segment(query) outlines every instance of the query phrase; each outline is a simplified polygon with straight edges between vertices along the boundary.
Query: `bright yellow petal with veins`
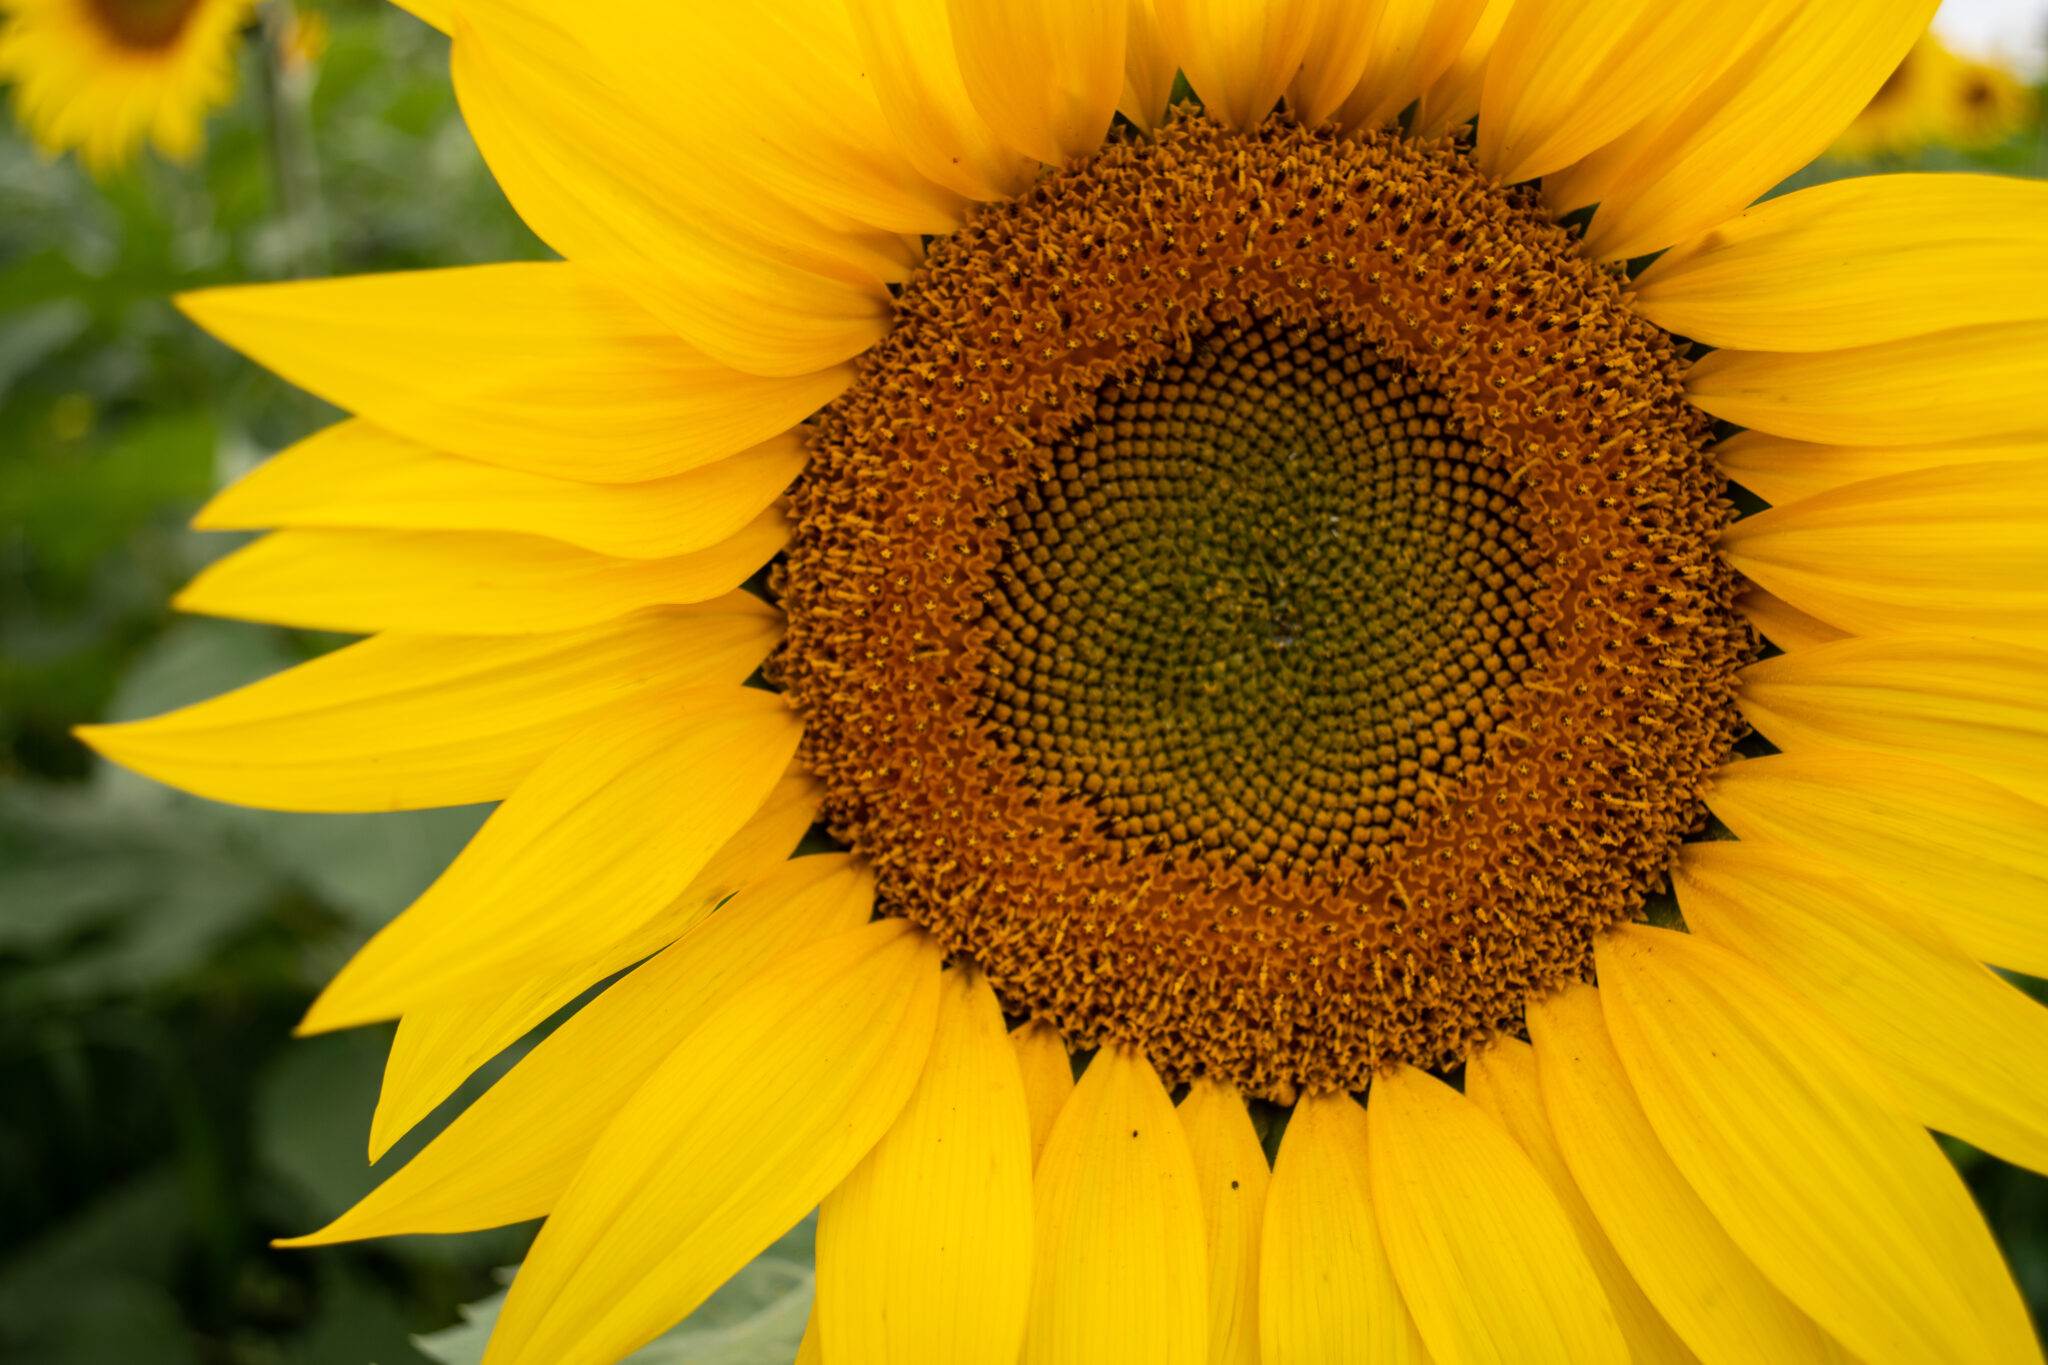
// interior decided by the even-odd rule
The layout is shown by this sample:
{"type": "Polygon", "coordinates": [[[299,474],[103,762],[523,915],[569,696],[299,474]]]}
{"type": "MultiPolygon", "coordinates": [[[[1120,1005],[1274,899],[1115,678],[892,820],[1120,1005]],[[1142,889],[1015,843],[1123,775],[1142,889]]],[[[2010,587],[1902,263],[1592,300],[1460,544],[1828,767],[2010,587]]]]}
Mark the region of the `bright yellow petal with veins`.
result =
{"type": "Polygon", "coordinates": [[[601,714],[538,768],[494,813],[440,879],[357,953],[313,1003],[302,1028],[315,1032],[370,1022],[464,994],[482,994],[582,956],[607,933],[622,938],[675,899],[765,801],[792,759],[802,727],[785,703],[773,694],[743,687],[676,693],[662,702],[636,697],[601,714]]]}
{"type": "Polygon", "coordinates": [[[895,1124],[821,1205],[817,1236],[817,1274],[827,1288],[820,1300],[821,1352],[837,1365],[890,1365],[894,1362],[929,1361],[961,1365],[1015,1365],[1022,1340],[1031,1274],[1032,1180],[1029,1124],[1021,1076],[1008,1044],[1001,1009],[986,980],[971,968],[955,967],[941,976],[937,1027],[923,1072],[895,1124]]]}
{"type": "Polygon", "coordinates": [[[1056,1028],[1042,1020],[1031,1020],[1013,1030],[1009,1035],[1024,1083],[1030,1120],[1033,1165],[1035,1169],[1059,1114],[1076,1087],[1070,1054],[1056,1028]]]}
{"type": "Polygon", "coordinates": [[[1376,26],[1366,46],[1367,59],[1352,90],[1339,111],[1340,121],[1348,128],[1376,129],[1389,124],[1459,57],[1486,9],[1486,0],[1379,0],[1376,26]]]}
{"type": "Polygon", "coordinates": [[[1423,91],[1413,127],[1419,137],[1436,137],[1475,118],[1479,111],[1484,78],[1491,52],[1516,0],[1488,0],[1468,38],[1444,71],[1423,91]]]}
{"type": "Polygon", "coordinates": [[[1127,0],[1125,83],[1117,110],[1143,130],[1150,131],[1162,122],[1179,69],[1160,30],[1155,0],[1127,0]]]}
{"type": "Polygon", "coordinates": [[[1195,1081],[1178,1109],[1200,1185],[1209,1261],[1209,1361],[1214,1365],[1260,1365],[1259,1302],[1261,1228],[1271,1172],[1241,1096],[1229,1085],[1205,1078],[1195,1081]]]}
{"type": "Polygon", "coordinates": [[[1203,1365],[1208,1360],[1208,1286],[1203,1207],[1198,1177],[1179,1118],[1151,1064],[1135,1049],[1108,1043],[1097,1053],[1061,1113],[1038,1164],[1035,1189],[1033,1283],[1023,1365],[1203,1365]]]}
{"type": "Polygon", "coordinates": [[[1568,1218],[1614,1312],[1634,1365],[1688,1365],[1698,1359],[1660,1314],[1633,1277],[1580,1190],[1558,1145],[1545,1110],[1534,1048],[1518,1039],[1503,1038],[1468,1057],[1464,1093],[1514,1139],[1540,1172],[1568,1218]]]}
{"type": "Polygon", "coordinates": [[[625,484],[570,481],[444,454],[359,419],[335,424],[281,452],[214,497],[193,520],[198,529],[259,529],[273,526],[502,532],[543,536],[607,555],[629,558],[668,557],[702,551],[739,532],[781,495],[805,464],[806,450],[801,431],[787,432],[723,460],[659,480],[625,484]]]}
{"type": "Polygon", "coordinates": [[[2048,461],[1979,463],[1920,470],[1844,487],[1746,518],[1724,531],[1720,550],[1737,570],[1794,605],[1858,634],[1921,632],[1977,636],[2038,648],[2048,643],[2048,461]]]}
{"type": "Polygon", "coordinates": [[[1720,76],[1687,98],[1684,110],[1661,127],[1657,136],[1632,142],[1627,170],[1609,170],[1600,208],[1587,228],[1586,251],[1599,260],[1627,259],[1684,241],[1727,221],[1773,186],[1817,157],[1870,101],[1928,25],[1939,0],[1865,0],[1850,22],[1832,5],[1773,5],[1768,18],[1788,13],[1781,28],[1750,46],[1720,76]]]}
{"type": "Polygon", "coordinates": [[[1688,399],[1717,418],[1784,437],[1831,444],[1934,445],[2041,432],[2040,394],[2048,388],[2048,320],[1976,326],[1870,345],[1816,353],[1716,351],[1695,363],[1685,379],[1688,399]]]}
{"type": "MultiPolygon", "coordinates": [[[[784,777],[744,828],[726,842],[676,899],[638,927],[565,964],[543,970],[502,991],[438,1003],[407,1011],[401,1018],[386,1063],[370,1133],[370,1159],[374,1161],[453,1092],[470,1074],[599,982],[650,957],[685,935],[729,897],[777,872],[814,822],[822,801],[822,787],[810,776],[795,771],[784,777]]],[[[799,880],[830,866],[806,861],[799,880]]]]}
{"type": "Polygon", "coordinates": [[[2038,1082],[2041,1059],[2048,1056],[2048,1010],[1983,967],[1925,918],[1874,884],[1785,847],[1742,841],[1686,844],[1674,879],[1688,927],[1704,939],[1735,950],[1817,1006],[1866,1050],[1904,1096],[1914,1120],[2037,1171],[2048,1169],[2048,1097],[2038,1082]]]}
{"type": "Polygon", "coordinates": [[[1294,8],[1310,26],[1305,46],[1285,89],[1287,107],[1301,123],[1313,127],[1335,116],[1356,91],[1383,27],[1398,29],[1407,0],[1359,0],[1355,3],[1333,3],[1329,0],[1305,0],[1294,8]]]}
{"type": "Polygon", "coordinates": [[[1373,1204],[1389,1263],[1421,1337],[1437,1360],[1465,1365],[1627,1364],[1628,1351],[1605,1295],[1562,1209],[1527,1156],[1481,1109],[1447,1085],[1411,1066],[1375,1078],[1368,1105],[1368,1156],[1373,1204]]]}
{"type": "Polygon", "coordinates": [[[1551,1132],[1575,1182],[1611,1243],[1646,1296],[1705,1365],[1833,1365],[1839,1358],[1834,1344],[1772,1284],[1730,1237],[1665,1151],[1645,1115],[1607,1032],[1598,990],[1576,983],[1528,1006],[1526,1016],[1538,1065],[1538,1080],[1551,1132]]]}
{"type": "Polygon", "coordinates": [[[972,199],[988,201],[1013,197],[1028,186],[1038,171],[1038,162],[1004,145],[970,101],[956,58],[947,0],[848,0],[847,10],[859,39],[861,55],[885,115],[904,153],[923,175],[972,199]]]}
{"type": "Polygon", "coordinates": [[[566,45],[498,24],[481,32],[472,21],[491,12],[460,15],[450,67],[464,118],[501,188],[534,231],[570,260],[602,272],[704,353],[747,373],[788,378],[826,369],[857,355],[887,332],[890,298],[876,261],[841,264],[758,247],[736,227],[686,213],[682,187],[696,182],[671,148],[641,145],[654,131],[604,85],[605,74],[566,45]]]}
{"type": "Polygon", "coordinates": [[[2048,437],[2038,434],[1926,445],[1888,446],[1839,446],[1800,441],[1745,430],[1715,445],[1713,453],[1727,475],[1772,504],[1785,504],[1852,483],[1924,468],[1995,461],[2048,460],[2048,437]]]}
{"type": "MultiPolygon", "coordinates": [[[[1271,112],[1300,70],[1321,25],[1325,0],[1155,0],[1162,37],[1209,114],[1240,130],[1251,130],[1271,112]]],[[[1329,77],[1310,76],[1318,88],[1338,80],[1356,52],[1356,34],[1351,52],[1328,54],[1336,72],[1329,77]]],[[[1350,92],[1348,84],[1335,100],[1350,92]]]]}
{"type": "Polygon", "coordinates": [[[378,635],[235,691],[147,721],[80,727],[75,733],[98,752],[136,771],[215,800],[275,809],[336,812],[412,809],[502,800],[534,768],[600,711],[623,696],[745,681],[781,635],[780,613],[747,594],[735,593],[700,606],[658,609],[568,634],[507,637],[378,635]]]}
{"type": "Polygon", "coordinates": [[[1992,783],[1944,766],[1868,752],[1839,750],[1781,754],[1733,763],[1716,775],[1705,796],[1712,812],[1742,838],[1787,844],[1870,879],[1917,904],[1977,959],[2039,976],[2048,974],[2048,921],[2038,911],[2048,900],[2048,809],[1992,783]]]}
{"type": "Polygon", "coordinates": [[[1302,1095],[1287,1126],[1273,1171],[1261,1248],[1260,1333],[1263,1365],[1323,1365],[1337,1360],[1380,1365],[1423,1365],[1429,1358],[1393,1278],[1371,1203],[1365,1109],[1344,1092],[1313,1091],[1302,1095]]]}
{"type": "Polygon", "coordinates": [[[1632,285],[1636,308],[1659,327],[1711,345],[1750,351],[1813,351],[1858,346],[1959,327],[2048,317],[2048,183],[1991,175],[1925,174],[1856,177],[1823,184],[1767,201],[1660,256],[1632,285]]]}
{"type": "Polygon", "coordinates": [[[1809,1005],[1739,956],[1679,932],[1624,924],[1595,945],[1603,1011],[1617,1051],[1663,1147],[1728,1232],[1774,1283],[1866,1365],[2016,1365],[2040,1360],[2026,1312],[1971,1197],[1929,1134],[1880,1098],[1890,1087],[1866,1056],[1809,1005]]]}
{"type": "Polygon", "coordinates": [[[1869,749],[1937,762],[1996,783],[2048,806],[2048,653],[1984,640],[1928,636],[1844,640],[1761,661],[1743,671],[1738,701],[1746,718],[1780,750],[1869,749]]]}
{"type": "Polygon", "coordinates": [[[948,0],[956,55],[968,95],[985,120],[1011,148],[1052,166],[1092,153],[1103,141],[1124,87],[1126,7],[1111,0],[1048,0],[1023,6],[1008,0],[948,0]]]}
{"type": "Polygon", "coordinates": [[[651,607],[702,602],[732,592],[783,547],[789,526],[779,508],[770,508],[730,539],[696,553],[650,561],[600,555],[541,537],[494,533],[292,529],[275,532],[209,565],[172,602],[180,611],[353,633],[391,630],[423,634],[469,633],[511,635],[575,630],[651,607]]]}
{"type": "Polygon", "coordinates": [[[566,1020],[398,1172],[329,1226],[290,1245],[314,1245],[404,1233],[461,1231],[505,1225],[549,1213],[617,1112],[678,1047],[739,989],[815,942],[851,933],[868,922],[873,903],[873,877],[848,857],[829,855],[794,860],[739,895],[664,952],[638,968],[566,1020]]]}
{"type": "Polygon", "coordinates": [[[1766,639],[1781,649],[1790,652],[1841,639],[1852,638],[1850,633],[1799,610],[1763,589],[1752,585],[1744,589],[1737,599],[1738,607],[1753,627],[1766,639]]]}
{"type": "Polygon", "coordinates": [[[685,1316],[838,1185],[886,1132],[905,1105],[932,1047],[942,955],[934,939],[906,921],[892,918],[819,943],[767,972],[728,998],[645,1082],[600,1138],[532,1245],[497,1322],[484,1359],[490,1365],[610,1365],[685,1316]]]}
{"type": "Polygon", "coordinates": [[[517,263],[210,289],[178,297],[179,308],[214,336],[321,398],[440,451],[557,478],[625,483],[660,478],[727,457],[784,432],[836,397],[852,379],[847,366],[780,380],[749,375],[712,360],[599,275],[583,266],[558,263],[517,263]]]}

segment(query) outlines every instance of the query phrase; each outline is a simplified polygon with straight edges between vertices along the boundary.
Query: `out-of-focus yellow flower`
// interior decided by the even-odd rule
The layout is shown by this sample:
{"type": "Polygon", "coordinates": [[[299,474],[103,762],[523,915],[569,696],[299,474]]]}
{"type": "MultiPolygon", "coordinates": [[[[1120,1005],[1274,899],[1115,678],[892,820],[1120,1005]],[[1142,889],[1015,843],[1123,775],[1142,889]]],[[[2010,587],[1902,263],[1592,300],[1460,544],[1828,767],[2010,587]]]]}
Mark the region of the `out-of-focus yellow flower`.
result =
{"type": "Polygon", "coordinates": [[[1960,61],[1947,91],[1951,139],[1955,145],[1966,147],[1994,146],[2004,141],[2015,132],[2029,125],[2035,117],[2035,94],[2009,70],[1994,63],[1960,61]]]}
{"type": "Polygon", "coordinates": [[[1932,144],[1969,148],[1995,145],[2026,124],[2033,115],[2033,96],[2011,71],[1993,63],[1963,60],[1929,33],[1916,44],[1871,102],[1830,149],[1834,157],[1857,160],[1910,155],[1932,144]]]}
{"type": "Polygon", "coordinates": [[[203,117],[230,97],[234,84],[233,43],[249,12],[250,0],[0,0],[0,78],[13,82],[15,115],[34,141],[52,156],[74,148],[92,173],[103,176],[123,166],[146,137],[173,160],[188,160],[203,144],[203,117]]]}

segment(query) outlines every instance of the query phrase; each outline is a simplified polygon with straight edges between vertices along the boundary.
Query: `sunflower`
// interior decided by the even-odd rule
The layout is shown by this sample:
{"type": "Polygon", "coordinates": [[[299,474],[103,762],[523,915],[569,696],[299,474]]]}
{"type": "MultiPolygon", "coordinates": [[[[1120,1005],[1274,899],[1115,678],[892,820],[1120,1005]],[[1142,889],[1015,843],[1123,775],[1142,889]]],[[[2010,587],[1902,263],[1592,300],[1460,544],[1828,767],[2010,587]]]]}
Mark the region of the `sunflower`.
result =
{"type": "Polygon", "coordinates": [[[2027,125],[2035,113],[2032,94],[2009,70],[1993,63],[1968,60],[1957,55],[1930,33],[1922,36],[1829,151],[1836,157],[1853,160],[1910,156],[1931,145],[1978,149],[1997,145],[2027,125]]]}
{"type": "Polygon", "coordinates": [[[497,1325],[489,1365],[602,1365],[658,1335],[809,1209],[821,1206],[810,1361],[1027,1362],[2024,1362],[2041,1357],[2007,1268],[1929,1128],[2048,1170],[2048,1015],[1981,963],[2048,973],[2048,443],[2048,186],[1968,176],[1846,180],[1748,206],[1831,144],[1925,29],[1933,1],[1265,3],[802,0],[736,5],[461,0],[423,13],[452,32],[455,91],[497,180],[562,261],[213,290],[183,301],[206,329],[351,413],[218,496],[200,526],[278,529],[201,573],[183,607],[371,637],[218,700],[85,737],[124,764],[214,798],[307,811],[502,802],[461,857],[326,986],[305,1030],[400,1021],[370,1139],[381,1153],[493,1054],[615,976],[384,1185],[304,1244],[545,1220],[497,1325]],[[1735,521],[1728,479],[1776,505],[1735,521]]]}
{"type": "Polygon", "coordinates": [[[251,9],[251,0],[0,0],[0,79],[13,82],[16,117],[39,147],[52,156],[74,148],[94,175],[106,175],[125,165],[146,138],[173,160],[189,160],[202,145],[204,115],[227,100],[234,87],[234,45],[251,9]]]}

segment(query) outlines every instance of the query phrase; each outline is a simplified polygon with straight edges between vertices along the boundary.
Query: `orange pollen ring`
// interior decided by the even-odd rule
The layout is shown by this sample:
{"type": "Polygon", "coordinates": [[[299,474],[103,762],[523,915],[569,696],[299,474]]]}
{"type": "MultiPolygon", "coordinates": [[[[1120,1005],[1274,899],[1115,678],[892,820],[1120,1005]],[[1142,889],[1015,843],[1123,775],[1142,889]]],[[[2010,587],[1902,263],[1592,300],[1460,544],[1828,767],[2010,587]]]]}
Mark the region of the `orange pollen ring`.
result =
{"type": "Polygon", "coordinates": [[[1697,791],[1740,734],[1733,677],[1753,648],[1713,541],[1730,513],[1669,338],[1630,312],[1615,278],[1586,263],[1528,193],[1491,186],[1454,142],[1340,136],[1275,119],[1248,135],[1184,116],[1149,140],[1120,140],[935,243],[855,385],[815,421],[812,462],[791,497],[797,532],[774,578],[790,627],[771,672],[806,721],[804,759],[826,784],[828,827],[876,866],[883,909],[911,917],[986,972],[1013,1011],[1048,1019],[1078,1046],[1138,1044],[1172,1082],[1210,1074],[1284,1103],[1302,1086],[1362,1087],[1373,1070],[1400,1061],[1441,1068],[1520,1021],[1528,996],[1589,972],[1593,934],[1638,913],[1701,813],[1697,791]]]}

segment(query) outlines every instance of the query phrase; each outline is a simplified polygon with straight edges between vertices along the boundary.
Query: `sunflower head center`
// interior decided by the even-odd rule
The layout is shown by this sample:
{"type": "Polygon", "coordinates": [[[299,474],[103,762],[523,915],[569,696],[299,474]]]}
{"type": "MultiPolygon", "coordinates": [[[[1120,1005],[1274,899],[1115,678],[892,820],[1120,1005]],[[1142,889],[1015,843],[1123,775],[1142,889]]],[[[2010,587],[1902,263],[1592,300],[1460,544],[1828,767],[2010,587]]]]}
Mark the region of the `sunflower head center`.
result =
{"type": "Polygon", "coordinates": [[[177,41],[191,17],[200,6],[200,0],[87,0],[90,11],[108,37],[119,46],[146,51],[170,47],[177,41]]]}

